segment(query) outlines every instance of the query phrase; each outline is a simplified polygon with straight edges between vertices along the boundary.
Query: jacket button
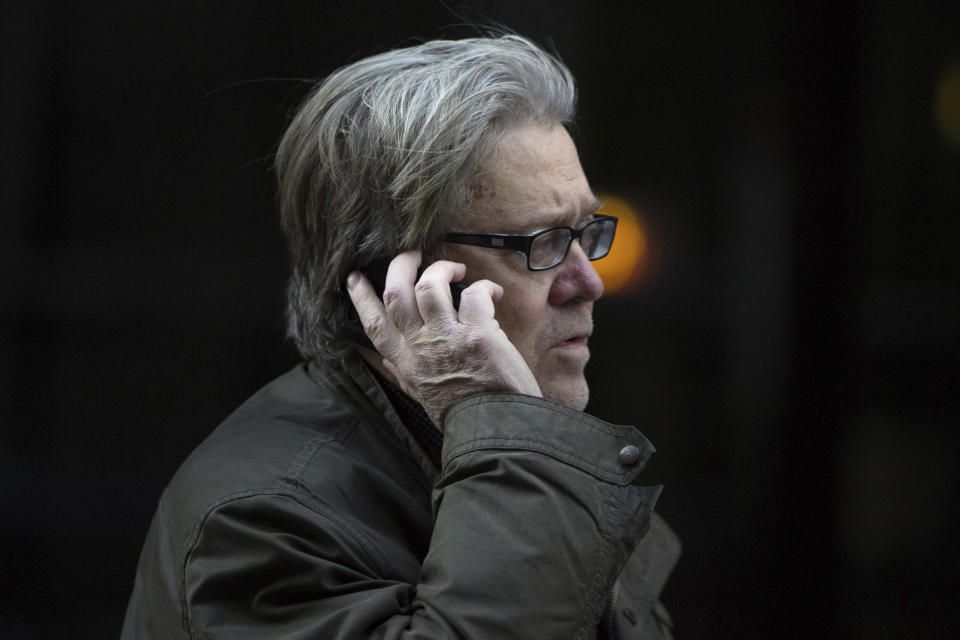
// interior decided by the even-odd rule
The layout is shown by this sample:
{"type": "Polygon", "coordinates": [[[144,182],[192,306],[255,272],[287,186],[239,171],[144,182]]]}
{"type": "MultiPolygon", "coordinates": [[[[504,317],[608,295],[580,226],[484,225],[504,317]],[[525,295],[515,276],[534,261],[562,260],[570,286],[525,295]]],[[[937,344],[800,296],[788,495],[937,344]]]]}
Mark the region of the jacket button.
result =
{"type": "Polygon", "coordinates": [[[621,449],[618,458],[620,463],[624,465],[633,465],[640,459],[640,449],[634,445],[627,445],[621,449]]]}

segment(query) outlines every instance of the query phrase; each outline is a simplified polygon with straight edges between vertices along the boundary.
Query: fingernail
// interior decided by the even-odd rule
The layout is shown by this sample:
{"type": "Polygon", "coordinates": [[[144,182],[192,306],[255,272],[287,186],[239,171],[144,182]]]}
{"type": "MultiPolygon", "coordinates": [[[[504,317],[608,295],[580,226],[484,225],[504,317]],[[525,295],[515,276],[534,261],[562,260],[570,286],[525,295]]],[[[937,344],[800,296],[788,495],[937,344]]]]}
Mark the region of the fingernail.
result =
{"type": "Polygon", "coordinates": [[[352,289],[356,286],[360,279],[360,273],[355,271],[349,274],[347,280],[347,288],[352,289]]]}

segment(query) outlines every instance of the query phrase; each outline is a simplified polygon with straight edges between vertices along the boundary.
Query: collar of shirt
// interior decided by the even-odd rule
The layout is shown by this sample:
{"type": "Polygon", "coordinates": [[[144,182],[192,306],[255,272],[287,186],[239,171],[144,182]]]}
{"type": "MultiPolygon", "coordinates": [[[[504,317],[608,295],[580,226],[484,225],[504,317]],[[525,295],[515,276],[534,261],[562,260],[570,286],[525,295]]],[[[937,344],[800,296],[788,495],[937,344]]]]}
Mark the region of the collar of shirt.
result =
{"type": "Polygon", "coordinates": [[[380,374],[374,367],[368,366],[401,420],[426,453],[439,469],[443,439],[443,434],[432,422],[423,407],[380,374]]]}

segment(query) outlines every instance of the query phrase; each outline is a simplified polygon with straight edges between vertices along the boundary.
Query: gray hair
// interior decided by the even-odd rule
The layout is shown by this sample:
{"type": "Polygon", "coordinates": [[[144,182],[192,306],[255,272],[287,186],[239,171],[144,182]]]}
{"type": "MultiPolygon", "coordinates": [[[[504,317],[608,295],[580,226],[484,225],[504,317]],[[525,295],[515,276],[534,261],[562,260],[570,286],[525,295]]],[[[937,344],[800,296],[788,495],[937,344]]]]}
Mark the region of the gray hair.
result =
{"type": "Polygon", "coordinates": [[[521,124],[569,124],[574,116],[576,95],[573,77],[561,62],[526,39],[512,34],[499,37],[430,42],[365,58],[335,72],[313,90],[298,111],[282,139],[276,157],[281,223],[291,251],[292,274],[288,289],[288,333],[304,358],[336,358],[347,346],[335,334],[335,307],[347,297],[342,285],[350,271],[409,249],[435,250],[439,236],[462,220],[470,205],[472,188],[483,165],[508,130],[521,124]]]}

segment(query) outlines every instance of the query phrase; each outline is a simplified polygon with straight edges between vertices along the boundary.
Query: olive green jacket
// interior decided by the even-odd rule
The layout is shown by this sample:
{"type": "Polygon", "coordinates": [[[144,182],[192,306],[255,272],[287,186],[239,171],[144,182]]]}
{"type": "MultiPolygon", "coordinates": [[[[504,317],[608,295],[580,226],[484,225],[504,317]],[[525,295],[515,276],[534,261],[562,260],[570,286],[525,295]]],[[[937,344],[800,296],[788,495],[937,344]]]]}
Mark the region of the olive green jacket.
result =
{"type": "Polygon", "coordinates": [[[357,357],[335,365],[301,364],[251,397],[189,456],[163,494],[143,548],[121,638],[520,638],[669,637],[669,618],[657,598],[679,554],[679,541],[652,511],[659,489],[635,484],[654,447],[633,427],[612,425],[550,401],[509,393],[480,394],[453,405],[446,418],[441,470],[436,468],[400,421],[379,385],[357,357]]]}

